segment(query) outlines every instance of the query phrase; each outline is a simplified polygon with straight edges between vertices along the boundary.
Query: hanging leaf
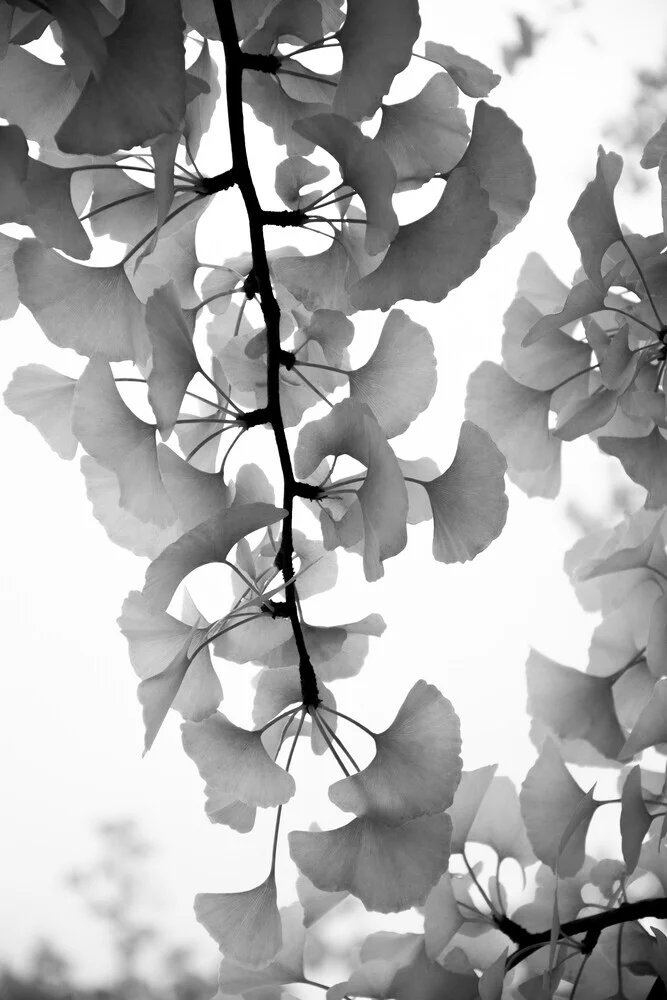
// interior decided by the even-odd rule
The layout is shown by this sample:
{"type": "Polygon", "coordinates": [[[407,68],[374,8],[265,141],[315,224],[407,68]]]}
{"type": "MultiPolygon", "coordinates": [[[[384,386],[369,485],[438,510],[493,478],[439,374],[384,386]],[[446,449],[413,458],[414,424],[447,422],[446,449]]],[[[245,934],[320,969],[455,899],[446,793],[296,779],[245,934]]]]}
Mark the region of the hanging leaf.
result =
{"type": "Polygon", "coordinates": [[[73,459],[79,445],[71,427],[71,414],[76,381],[45,366],[32,364],[17,368],[4,394],[4,402],[12,412],[23,417],[34,425],[53,450],[63,459],[73,459]]]}
{"type": "Polygon", "coordinates": [[[487,791],[497,769],[497,765],[488,765],[471,771],[462,771],[460,781],[454,796],[453,802],[448,811],[453,826],[452,833],[451,849],[452,853],[460,853],[464,850],[469,832],[481,803],[487,791]]]}
{"type": "Polygon", "coordinates": [[[221,93],[216,64],[211,58],[208,42],[205,39],[198,57],[188,70],[188,77],[193,76],[208,88],[187,104],[183,131],[183,135],[187,142],[190,156],[196,157],[199,151],[201,140],[208,130],[221,93]]]}
{"type": "MultiPolygon", "coordinates": [[[[403,477],[395,457],[371,411],[365,406],[353,400],[344,400],[334,406],[328,415],[305,426],[300,433],[294,457],[296,474],[301,479],[306,479],[327,455],[348,454],[367,468],[367,475],[357,494],[355,505],[359,507],[363,524],[364,550],[364,571],[367,581],[379,579],[384,573],[383,560],[397,554],[405,547],[407,540],[406,520],[408,503],[403,477]]],[[[350,511],[346,518],[353,516],[350,511]]]]}
{"type": "Polygon", "coordinates": [[[625,738],[617,717],[612,690],[613,674],[608,677],[597,677],[554,662],[536,651],[531,649],[526,666],[528,697],[527,711],[546,725],[559,737],[566,740],[582,739],[587,741],[606,757],[615,760],[624,744],[625,738]]]}
{"type": "Polygon", "coordinates": [[[470,132],[467,125],[464,111],[458,107],[458,88],[446,74],[437,74],[429,80],[420,93],[409,100],[396,104],[383,104],[381,124],[375,139],[383,145],[396,170],[397,179],[396,192],[411,190],[419,187],[438,174],[446,174],[457,165],[466,149],[470,132]]]}
{"type": "Polygon", "coordinates": [[[433,480],[422,482],[430,501],[434,523],[433,554],[435,559],[447,563],[469,561],[485,549],[501,532],[506,520],[508,502],[504,488],[505,459],[485,431],[466,419],[462,424],[456,453],[452,463],[445,473],[433,480]]]}
{"type": "Polygon", "coordinates": [[[470,169],[455,168],[436,207],[429,213],[416,221],[400,227],[381,264],[375,271],[360,280],[350,291],[351,302],[356,309],[387,309],[403,298],[436,302],[442,301],[449,292],[476,271],[491,245],[491,237],[498,218],[489,207],[488,195],[470,169]]]}
{"type": "Polygon", "coordinates": [[[171,434],[178,416],[188,385],[200,368],[192,340],[192,330],[186,320],[178,299],[174,283],[170,282],[153,293],[146,305],[146,326],[151,346],[151,367],[147,378],[149,402],[154,412],[161,435],[165,439],[171,434]]]}
{"type": "Polygon", "coordinates": [[[194,569],[212,562],[224,562],[232,548],[245,535],[282,519],[286,512],[269,504],[251,503],[225,510],[187,532],[171,545],[148,567],[143,593],[151,605],[158,610],[165,610],[182,580],[194,569]]]}
{"type": "Polygon", "coordinates": [[[388,5],[381,0],[349,0],[345,22],[337,35],[343,54],[343,64],[339,84],[334,96],[333,111],[353,121],[359,121],[372,117],[379,107],[383,96],[387,93],[395,76],[407,67],[412,57],[412,48],[419,34],[421,24],[417,0],[404,0],[388,5]]]}
{"type": "Polygon", "coordinates": [[[468,96],[476,98],[486,97],[493,88],[497,86],[501,78],[482,63],[468,56],[461,54],[451,46],[429,41],[425,41],[425,57],[446,69],[459,88],[468,96]]]}
{"type": "Polygon", "coordinates": [[[329,797],[340,809],[391,824],[402,824],[421,815],[442,812],[451,805],[461,772],[459,722],[451,704],[433,685],[419,680],[409,692],[396,718],[389,728],[375,737],[376,753],[370,764],[360,772],[335,783],[329,788],[329,797]]]}
{"type": "Polygon", "coordinates": [[[667,742],[667,680],[660,679],[655,685],[650,699],[643,708],[619,756],[621,760],[626,760],[643,750],[667,742]]]}
{"type": "Polygon", "coordinates": [[[580,870],[584,862],[586,837],[591,819],[600,803],[585,793],[571,776],[552,740],[546,739],[538,759],[529,771],[522,785],[520,796],[521,810],[532,847],[539,859],[560,875],[570,877],[580,870]],[[570,822],[579,809],[577,828],[565,838],[570,822]]]}
{"type": "Polygon", "coordinates": [[[568,218],[568,224],[581,253],[583,267],[587,276],[596,288],[605,291],[605,283],[602,277],[602,259],[605,253],[613,243],[624,238],[617,218],[613,200],[614,190],[621,174],[623,163],[622,157],[615,153],[608,153],[600,146],[598,150],[598,159],[595,179],[587,185],[568,218]]]}
{"type": "Polygon", "coordinates": [[[320,114],[294,123],[294,128],[298,133],[325,149],[338,162],[343,183],[357,192],[363,202],[366,214],[364,245],[367,253],[373,256],[385,250],[398,232],[398,221],[392,205],[392,197],[396,184],[396,172],[381,143],[367,137],[352,123],[339,114],[320,114]]]}
{"type": "Polygon", "coordinates": [[[120,487],[120,504],[141,520],[150,521],[160,527],[167,527],[176,520],[176,513],[166,492],[160,473],[156,452],[155,427],[138,418],[126,405],[119,394],[110,366],[102,357],[94,356],[88,364],[75,389],[72,411],[72,430],[90,456],[115,473],[120,487]]]}
{"type": "Polygon", "coordinates": [[[301,156],[291,156],[279,163],[276,169],[275,180],[275,189],[278,196],[291,211],[302,211],[311,203],[320,199],[322,191],[311,191],[302,195],[302,188],[323,179],[329,174],[328,168],[315,164],[301,156]]]}
{"type": "Polygon", "coordinates": [[[476,104],[470,142],[459,164],[459,168],[468,168],[477,178],[489,197],[489,210],[497,215],[497,223],[491,238],[491,247],[497,243],[517,226],[527,212],[535,190],[535,173],[531,159],[522,141],[522,131],[501,109],[490,106],[483,100],[476,104]]]}
{"type": "MultiPolygon", "coordinates": [[[[299,903],[294,903],[290,906],[280,908],[280,914],[282,929],[282,946],[273,960],[261,969],[246,969],[225,957],[219,966],[218,983],[220,992],[224,995],[260,991],[257,995],[262,996],[263,988],[304,981],[304,959],[305,929],[302,920],[303,912],[299,903]]],[[[282,992],[280,997],[287,997],[282,992]]]]}
{"type": "Polygon", "coordinates": [[[346,890],[359,898],[367,909],[385,913],[399,911],[424,902],[431,888],[448,867],[451,826],[449,816],[421,816],[399,826],[391,826],[369,817],[357,818],[339,829],[318,832],[294,831],[289,835],[290,854],[301,871],[321,890],[338,892],[346,890]]]}
{"type": "Polygon", "coordinates": [[[23,130],[26,137],[49,149],[54,148],[54,135],[78,97],[79,91],[68,69],[64,66],[45,62],[17,44],[12,44],[0,62],[0,115],[23,130]]]}
{"type": "Polygon", "coordinates": [[[183,746],[185,751],[194,761],[202,777],[209,787],[209,794],[217,793],[235,798],[249,805],[265,808],[283,804],[291,798],[295,790],[295,780],[269,757],[262,741],[260,730],[247,730],[236,726],[221,713],[217,712],[201,722],[186,722],[182,724],[183,746]]]}
{"type": "Polygon", "coordinates": [[[642,843],[652,821],[651,815],[646,807],[643,797],[641,779],[641,769],[639,765],[635,765],[625,779],[621,795],[621,810],[620,825],[623,855],[628,875],[632,874],[638,864],[642,843]]]}
{"type": "Polygon", "coordinates": [[[646,437],[630,438],[603,436],[597,439],[598,446],[605,453],[617,457],[630,478],[645,488],[648,493],[645,503],[646,509],[658,509],[667,505],[667,442],[656,426],[646,437]]]}
{"type": "Polygon", "coordinates": [[[126,8],[118,29],[107,39],[107,58],[99,78],[90,77],[76,103],[58,130],[56,140],[59,149],[67,153],[91,153],[100,155],[147,144],[148,140],[160,134],[178,131],[186,110],[183,23],[180,0],[136,0],[126,8]]]}
{"type": "Polygon", "coordinates": [[[260,969],[269,964],[280,951],[282,944],[282,928],[276,900],[275,878],[272,872],[265,881],[253,889],[234,893],[197,893],[194,905],[196,918],[216,941],[226,958],[239,963],[249,969],[260,969]]]}
{"type": "Polygon", "coordinates": [[[413,321],[401,310],[392,310],[387,317],[381,331],[379,340],[373,353],[366,363],[349,373],[350,397],[368,406],[388,438],[402,434],[416,417],[427,408],[436,389],[436,361],[431,337],[426,329],[413,321]]]}
{"type": "Polygon", "coordinates": [[[108,267],[88,267],[68,260],[35,240],[22,240],[14,256],[20,300],[32,312],[48,339],[58,347],[68,347],[85,356],[99,355],[109,361],[132,360],[144,364],[150,351],[142,305],[137,298],[121,264],[108,267]]]}
{"type": "Polygon", "coordinates": [[[535,862],[535,857],[527,836],[519,804],[519,800],[514,783],[506,776],[494,776],[479,804],[473,821],[467,834],[467,840],[488,845],[495,851],[500,860],[511,856],[524,868],[535,862]]]}

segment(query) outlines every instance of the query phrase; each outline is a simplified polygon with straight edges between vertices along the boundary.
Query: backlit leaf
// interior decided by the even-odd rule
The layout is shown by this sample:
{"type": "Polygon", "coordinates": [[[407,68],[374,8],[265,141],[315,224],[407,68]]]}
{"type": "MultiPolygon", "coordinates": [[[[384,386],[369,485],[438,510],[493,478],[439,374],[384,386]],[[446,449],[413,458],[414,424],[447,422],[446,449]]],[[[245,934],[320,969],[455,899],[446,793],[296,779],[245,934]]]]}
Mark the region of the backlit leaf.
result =
{"type": "Polygon", "coordinates": [[[489,765],[470,771],[462,771],[461,779],[455,793],[453,802],[448,811],[453,826],[452,833],[451,849],[452,853],[460,853],[464,850],[468,835],[480,805],[494,776],[498,765],[489,765]]]}
{"type": "Polygon", "coordinates": [[[598,158],[595,179],[587,185],[568,218],[568,224],[580,250],[585,273],[592,283],[601,290],[605,289],[601,271],[603,256],[613,243],[624,238],[617,218],[613,200],[614,190],[621,174],[623,163],[622,157],[615,153],[608,153],[600,146],[598,150],[598,158]]]}
{"type": "Polygon", "coordinates": [[[527,836],[519,805],[519,800],[514,783],[506,776],[494,776],[491,781],[479,805],[466,839],[491,846],[499,858],[512,857],[524,868],[534,862],[535,857],[527,836]]]}
{"type": "MultiPolygon", "coordinates": [[[[225,957],[219,966],[218,983],[221,995],[228,997],[230,993],[247,992],[254,994],[259,998],[265,996],[261,988],[300,982],[304,979],[304,959],[305,931],[302,919],[303,912],[299,903],[294,903],[290,906],[281,908],[280,913],[282,928],[282,945],[279,952],[269,964],[257,970],[244,968],[225,957]]],[[[281,997],[287,996],[281,993],[281,997]]]]}
{"type": "Polygon", "coordinates": [[[148,386],[148,399],[154,412],[161,435],[165,439],[172,433],[187,387],[200,368],[192,340],[192,332],[186,320],[177,297],[175,285],[171,282],[153,293],[146,305],[146,326],[151,346],[151,367],[147,378],[148,386]]]}
{"type": "Polygon", "coordinates": [[[648,491],[645,505],[647,509],[658,509],[667,505],[667,442],[656,426],[647,437],[627,438],[608,436],[599,437],[596,442],[603,452],[618,458],[629,477],[648,491]]]}
{"type": "Polygon", "coordinates": [[[282,945],[282,928],[276,900],[275,876],[271,874],[264,882],[252,889],[234,893],[198,893],[195,898],[195,916],[218,944],[225,957],[250,969],[261,969],[273,960],[279,952],[282,945]]]}
{"type": "Polygon", "coordinates": [[[51,447],[61,458],[72,459],[76,454],[78,442],[71,429],[71,413],[76,381],[45,366],[32,364],[17,368],[4,394],[4,402],[12,412],[23,417],[33,424],[51,447]]]}
{"type": "Polygon", "coordinates": [[[468,96],[477,98],[486,97],[493,88],[497,86],[501,78],[482,63],[468,56],[461,54],[451,46],[426,40],[425,47],[426,58],[436,63],[446,69],[459,88],[468,96]]]}
{"type": "Polygon", "coordinates": [[[641,712],[619,756],[623,760],[627,760],[644,749],[663,743],[667,743],[667,680],[661,678],[655,685],[650,699],[641,712]]]}
{"type": "Polygon", "coordinates": [[[446,814],[432,816],[423,816],[398,826],[391,826],[369,817],[356,818],[345,826],[334,830],[317,832],[293,831],[289,836],[290,854],[301,871],[319,888],[325,891],[348,891],[359,898],[367,909],[385,913],[399,911],[424,902],[431,888],[448,867],[451,822],[446,814]]]}
{"type": "Polygon", "coordinates": [[[621,810],[620,825],[623,856],[628,874],[632,874],[638,863],[641,850],[642,842],[652,822],[652,817],[646,807],[642,793],[641,772],[639,765],[635,765],[627,776],[623,785],[621,800],[621,810]]]}

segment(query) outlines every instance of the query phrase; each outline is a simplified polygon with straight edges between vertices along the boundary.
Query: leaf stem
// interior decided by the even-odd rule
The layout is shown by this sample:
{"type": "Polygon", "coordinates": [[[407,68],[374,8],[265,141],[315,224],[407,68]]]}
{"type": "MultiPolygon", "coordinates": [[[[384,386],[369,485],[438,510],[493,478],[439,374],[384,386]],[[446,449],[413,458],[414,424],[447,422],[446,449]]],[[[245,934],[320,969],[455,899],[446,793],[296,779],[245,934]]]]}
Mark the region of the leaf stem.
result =
{"type": "Polygon", "coordinates": [[[331,366],[325,365],[317,363],[301,361],[300,360],[295,363],[295,367],[307,367],[316,368],[333,372],[343,374],[341,375],[349,376],[352,372],[331,366]]]}
{"type": "Polygon", "coordinates": [[[312,714],[317,715],[320,723],[326,730],[329,735],[337,744],[348,758],[358,773],[361,769],[344,744],[324,718],[319,716],[318,710],[314,709],[312,714]]]}
{"type": "MultiPolygon", "coordinates": [[[[158,230],[158,226],[155,226],[136,244],[120,262],[122,268],[136,252],[146,243],[147,243],[158,230]]],[[[162,225],[162,227],[202,197],[202,195],[197,194],[192,198],[185,202],[167,215],[162,225]]]]}
{"type": "Polygon", "coordinates": [[[300,371],[295,367],[293,369],[299,378],[315,393],[329,406],[333,409],[333,405],[327,397],[300,371]]]}
{"type": "Polygon", "coordinates": [[[355,719],[336,709],[333,709],[323,704],[318,706],[320,711],[329,712],[353,724],[366,733],[375,741],[377,734],[375,733],[355,719]]]}
{"type": "Polygon", "coordinates": [[[350,777],[350,773],[337,752],[329,735],[325,729],[316,711],[312,710],[311,715],[331,753],[346,777],[350,777]]]}
{"type": "MultiPolygon", "coordinates": [[[[279,829],[282,815],[283,806],[281,805],[277,809],[276,824],[274,830],[270,872],[270,876],[275,874],[275,869],[279,829]]],[[[301,710],[301,716],[298,727],[293,740],[285,767],[285,771],[289,773],[292,760],[303,726],[307,709],[304,705],[301,710]]],[[[286,725],[282,737],[292,723],[291,718],[286,725]]]]}
{"type": "Polygon", "coordinates": [[[464,850],[461,851],[462,857],[469,874],[490,910],[494,916],[501,916],[483,887],[477,878],[473,869],[470,865],[464,850]]]}
{"type": "Polygon", "coordinates": [[[193,457],[208,443],[216,437],[222,434],[226,430],[230,429],[229,425],[215,431],[200,442],[190,452],[185,458],[185,462],[190,462],[193,457]]]}

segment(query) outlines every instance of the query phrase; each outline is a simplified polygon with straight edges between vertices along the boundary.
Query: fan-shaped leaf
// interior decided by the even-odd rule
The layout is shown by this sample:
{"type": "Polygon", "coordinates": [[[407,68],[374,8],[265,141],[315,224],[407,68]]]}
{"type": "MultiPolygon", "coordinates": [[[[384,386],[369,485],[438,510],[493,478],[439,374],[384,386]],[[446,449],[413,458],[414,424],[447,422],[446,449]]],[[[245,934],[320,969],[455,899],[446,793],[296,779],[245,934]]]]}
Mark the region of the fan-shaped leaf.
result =
{"type": "Polygon", "coordinates": [[[623,785],[621,800],[621,810],[620,825],[623,855],[628,875],[632,874],[638,863],[641,850],[642,842],[652,822],[652,818],[646,807],[642,793],[641,772],[639,765],[635,765],[627,776],[623,785]]]}
{"type": "Polygon", "coordinates": [[[569,227],[580,250],[584,271],[594,286],[602,290],[606,290],[601,271],[603,255],[614,242],[624,238],[617,218],[613,200],[614,190],[621,174],[623,163],[622,157],[615,153],[608,153],[600,146],[598,150],[598,158],[595,179],[587,185],[571,213],[568,220],[569,227]]]}
{"type": "Polygon", "coordinates": [[[146,305],[146,326],[151,346],[151,367],[147,378],[148,386],[148,398],[156,418],[161,435],[165,439],[172,433],[187,387],[200,368],[192,340],[192,332],[179,303],[174,283],[170,282],[153,293],[146,305]]]}
{"type": "Polygon", "coordinates": [[[261,969],[270,963],[278,954],[282,945],[282,928],[276,900],[275,876],[271,873],[266,880],[255,888],[246,891],[233,893],[200,893],[196,895],[194,905],[196,917],[218,944],[225,957],[250,969],[261,969]]]}
{"type": "Polygon", "coordinates": [[[667,442],[656,426],[646,437],[630,438],[603,436],[597,439],[598,445],[603,452],[618,458],[629,477],[648,491],[645,505],[647,509],[658,509],[667,505],[667,442]]]}
{"type": "Polygon", "coordinates": [[[501,78],[482,63],[468,56],[462,54],[450,46],[430,41],[425,41],[425,57],[446,69],[459,88],[467,95],[475,98],[486,97],[493,88],[497,86],[501,78]]]}
{"type": "Polygon", "coordinates": [[[4,402],[12,412],[23,417],[34,425],[50,446],[63,459],[73,459],[79,444],[71,429],[71,414],[76,381],[45,366],[32,364],[17,368],[4,394],[4,402]]]}
{"type": "Polygon", "coordinates": [[[621,760],[626,760],[645,749],[663,743],[667,743],[667,679],[661,679],[655,684],[651,697],[642,710],[619,756],[621,760]]]}

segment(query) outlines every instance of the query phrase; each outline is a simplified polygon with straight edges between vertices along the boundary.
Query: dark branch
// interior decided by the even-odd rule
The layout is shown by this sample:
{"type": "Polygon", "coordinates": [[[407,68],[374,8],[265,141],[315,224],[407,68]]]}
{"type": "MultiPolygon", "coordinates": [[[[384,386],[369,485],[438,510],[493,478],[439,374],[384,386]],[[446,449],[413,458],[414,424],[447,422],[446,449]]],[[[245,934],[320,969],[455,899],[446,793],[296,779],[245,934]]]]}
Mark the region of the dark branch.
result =
{"type": "Polygon", "coordinates": [[[242,100],[242,79],[244,67],[273,73],[280,61],[273,57],[258,57],[243,53],[239,46],[231,0],[214,0],[214,7],[225,52],[227,107],[234,178],[243,198],[248,218],[254,278],[266,327],[267,345],[267,399],[266,414],[273,430],[284,482],[283,505],[287,512],[282,522],[282,533],[280,550],[285,588],[285,601],[299,656],[299,671],[303,704],[316,707],[320,702],[317,680],[306,646],[298,612],[293,565],[293,502],[296,494],[294,475],[280,405],[280,338],[279,333],[280,311],[272,286],[263,231],[264,213],[259,202],[249,166],[245,136],[242,100]]]}

